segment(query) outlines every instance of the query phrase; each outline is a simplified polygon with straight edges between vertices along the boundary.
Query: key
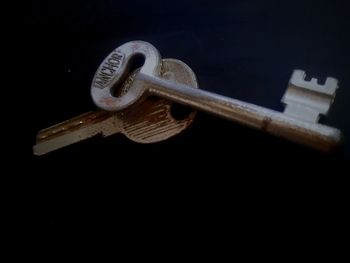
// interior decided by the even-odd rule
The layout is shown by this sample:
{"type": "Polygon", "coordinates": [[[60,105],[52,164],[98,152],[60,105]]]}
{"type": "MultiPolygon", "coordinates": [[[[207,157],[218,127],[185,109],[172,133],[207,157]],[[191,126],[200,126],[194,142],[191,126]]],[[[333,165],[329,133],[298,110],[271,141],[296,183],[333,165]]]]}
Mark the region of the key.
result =
{"type": "MultiPolygon", "coordinates": [[[[282,113],[249,103],[226,97],[210,92],[194,88],[188,85],[177,83],[159,78],[158,74],[159,68],[159,61],[149,54],[157,53],[156,48],[147,42],[139,41],[133,41],[125,44],[114,50],[102,63],[98,69],[93,80],[91,88],[91,94],[94,102],[98,107],[107,111],[112,111],[116,112],[124,109],[150,96],[157,96],[207,112],[274,135],[324,151],[330,151],[342,143],[342,135],[341,131],[335,128],[326,126],[307,119],[298,118],[298,114],[293,116],[288,109],[290,105],[287,105],[286,113],[282,113]],[[113,90],[117,89],[122,81],[135,54],[142,54],[145,58],[145,62],[139,73],[137,73],[129,90],[124,96],[120,97],[113,96],[113,90]]],[[[299,80],[300,83],[305,84],[305,81],[299,80]]]]}
{"type": "MultiPolygon", "coordinates": [[[[187,116],[177,119],[172,116],[174,106],[172,102],[161,98],[149,97],[148,98],[122,111],[114,113],[101,110],[88,112],[74,118],[40,131],[37,136],[36,144],[33,148],[34,155],[42,155],[47,153],[98,135],[105,137],[118,133],[122,133],[131,140],[140,143],[153,143],[165,140],[172,137],[181,132],[190,126],[196,115],[196,111],[190,111],[187,116]]],[[[192,86],[198,87],[196,77],[192,70],[181,61],[174,59],[163,59],[159,73],[162,78],[192,86]]],[[[134,78],[138,71],[137,69],[133,74],[129,75],[122,85],[120,96],[127,93],[134,78]]]]}

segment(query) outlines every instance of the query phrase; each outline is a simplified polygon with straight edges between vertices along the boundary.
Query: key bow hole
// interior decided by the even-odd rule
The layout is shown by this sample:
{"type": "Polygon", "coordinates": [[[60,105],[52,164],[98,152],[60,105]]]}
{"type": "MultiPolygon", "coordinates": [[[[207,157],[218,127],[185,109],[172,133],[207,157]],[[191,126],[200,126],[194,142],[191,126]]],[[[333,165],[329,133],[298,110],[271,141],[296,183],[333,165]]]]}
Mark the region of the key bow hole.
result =
{"type": "Polygon", "coordinates": [[[129,90],[132,84],[133,80],[135,76],[140,70],[145,63],[146,58],[143,54],[139,53],[135,53],[129,61],[127,66],[126,69],[123,74],[116,83],[113,84],[110,89],[111,95],[114,97],[119,97],[119,98],[125,95],[129,90]]]}

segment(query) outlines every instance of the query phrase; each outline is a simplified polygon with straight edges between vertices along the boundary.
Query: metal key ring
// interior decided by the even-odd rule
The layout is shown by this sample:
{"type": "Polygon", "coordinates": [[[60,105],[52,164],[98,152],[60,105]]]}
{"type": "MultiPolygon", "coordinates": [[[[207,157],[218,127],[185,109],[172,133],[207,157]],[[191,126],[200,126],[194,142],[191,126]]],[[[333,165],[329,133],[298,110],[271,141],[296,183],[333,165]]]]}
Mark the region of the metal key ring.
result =
{"type": "Polygon", "coordinates": [[[159,76],[161,68],[161,56],[158,50],[154,46],[147,42],[141,41],[132,41],[122,45],[114,50],[106,57],[97,70],[94,76],[91,87],[91,95],[94,102],[98,107],[107,111],[118,111],[126,108],[137,101],[141,97],[145,90],[142,85],[132,86],[126,94],[120,97],[113,96],[113,89],[121,85],[127,76],[132,59],[136,56],[141,55],[145,57],[145,63],[141,68],[140,73],[152,76],[159,76]]]}

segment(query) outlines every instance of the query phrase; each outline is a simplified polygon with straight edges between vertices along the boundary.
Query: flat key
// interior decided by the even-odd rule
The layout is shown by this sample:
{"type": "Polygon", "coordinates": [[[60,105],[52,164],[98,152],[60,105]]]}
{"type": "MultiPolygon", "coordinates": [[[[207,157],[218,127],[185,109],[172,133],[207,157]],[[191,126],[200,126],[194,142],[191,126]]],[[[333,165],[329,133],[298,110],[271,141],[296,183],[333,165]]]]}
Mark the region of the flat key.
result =
{"type": "Polygon", "coordinates": [[[201,110],[242,124],[299,143],[324,151],[329,151],[333,149],[342,142],[342,133],[337,129],[313,122],[296,118],[290,115],[279,112],[249,103],[223,96],[203,90],[195,89],[190,86],[177,83],[159,78],[159,65],[157,60],[149,55],[157,52],[156,48],[147,42],[137,41],[133,41],[125,44],[114,50],[102,63],[95,75],[91,88],[91,94],[94,101],[97,106],[107,111],[120,111],[151,95],[158,96],[179,103],[190,106],[195,109],[201,110]],[[117,88],[121,83],[130,63],[136,54],[142,54],[145,58],[145,63],[138,74],[135,77],[130,89],[124,96],[116,98],[113,94],[113,90],[117,88]]]}
{"type": "MultiPolygon", "coordinates": [[[[101,110],[89,112],[46,129],[40,131],[37,135],[36,145],[33,148],[34,154],[41,155],[98,135],[105,137],[118,133],[122,133],[131,140],[140,143],[152,143],[165,140],[178,134],[190,126],[197,112],[191,110],[185,118],[177,119],[172,116],[173,102],[160,98],[149,98],[122,111],[114,113],[101,110]]],[[[171,59],[163,59],[160,76],[173,82],[182,83],[196,87],[198,86],[195,74],[189,67],[179,60],[171,59]]],[[[121,95],[127,93],[134,78],[138,71],[128,76],[121,89],[121,95]]]]}
{"type": "Polygon", "coordinates": [[[34,155],[42,155],[47,153],[95,136],[99,134],[105,136],[116,133],[121,132],[120,122],[116,121],[115,115],[105,111],[98,111],[94,112],[88,112],[74,118],[48,128],[41,130],[37,135],[36,144],[33,148],[34,155]]]}

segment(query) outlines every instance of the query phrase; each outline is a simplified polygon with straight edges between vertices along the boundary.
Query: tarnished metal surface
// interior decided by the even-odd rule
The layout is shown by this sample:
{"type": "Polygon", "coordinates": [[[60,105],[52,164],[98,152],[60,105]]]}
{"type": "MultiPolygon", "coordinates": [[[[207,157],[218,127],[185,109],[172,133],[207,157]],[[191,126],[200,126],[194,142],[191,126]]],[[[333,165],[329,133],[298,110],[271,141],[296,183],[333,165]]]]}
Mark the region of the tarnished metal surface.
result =
{"type": "Polygon", "coordinates": [[[141,74],[138,74],[134,81],[134,85],[142,85],[146,87],[151,94],[190,106],[196,109],[205,111],[212,114],[267,132],[274,135],[324,151],[330,151],[342,142],[342,134],[338,129],[315,123],[308,122],[291,117],[285,114],[262,107],[249,103],[222,96],[206,91],[192,88],[188,86],[141,74]]]}
{"type": "Polygon", "coordinates": [[[325,115],[327,114],[335,98],[336,92],[338,88],[338,82],[336,79],[328,77],[324,85],[318,84],[318,80],[314,78],[309,81],[305,81],[306,73],[301,70],[294,70],[287,89],[281,101],[286,105],[284,113],[290,116],[303,120],[313,122],[319,122],[320,114],[325,115]]]}
{"type": "MultiPolygon", "coordinates": [[[[295,118],[282,113],[271,110],[255,105],[194,88],[189,85],[185,85],[166,80],[159,78],[157,68],[155,62],[158,58],[156,49],[150,44],[142,41],[142,48],[147,55],[143,71],[136,74],[130,89],[125,95],[117,98],[112,97],[112,90],[118,82],[119,76],[123,75],[128,68],[124,66],[116,67],[111,72],[110,78],[111,80],[102,87],[98,87],[95,80],[92,86],[92,92],[93,99],[97,106],[103,109],[111,111],[119,111],[141,100],[150,95],[156,96],[180,103],[249,126],[320,150],[329,151],[341,143],[342,139],[342,133],[337,129],[295,118]],[[151,56],[146,51],[151,49],[153,56],[151,56]]],[[[139,52],[137,47],[140,47],[140,41],[130,42],[116,49],[121,55],[120,65],[127,64],[133,56],[139,52]]],[[[96,74],[101,75],[101,66],[96,74]]],[[[106,60],[102,63],[102,67],[106,64],[106,60]]]]}
{"type": "Polygon", "coordinates": [[[133,58],[138,55],[141,55],[145,57],[145,62],[140,70],[140,74],[155,76],[160,76],[161,70],[161,57],[157,49],[149,43],[141,41],[131,41],[113,50],[101,64],[97,70],[93,79],[91,87],[91,95],[94,102],[101,109],[108,111],[119,111],[124,109],[137,102],[145,90],[143,86],[135,87],[131,89],[123,97],[117,97],[113,96],[113,87],[120,86],[125,80],[131,63],[133,58]]]}
{"type": "MultiPolygon", "coordinates": [[[[123,124],[122,127],[122,133],[130,139],[136,142],[145,143],[151,143],[161,141],[171,137],[179,133],[188,127],[192,122],[195,116],[196,112],[192,111],[189,116],[181,120],[174,119],[171,114],[171,109],[173,102],[159,97],[154,97],[145,100],[131,108],[117,113],[123,124]]],[[[195,74],[193,72],[186,64],[178,60],[172,59],[164,59],[162,67],[162,78],[170,81],[174,83],[178,83],[192,86],[197,88],[198,86],[195,74]]],[[[133,84],[131,80],[128,84],[129,85],[133,84]]],[[[129,86],[127,90],[131,87],[129,86]]]]}
{"type": "MultiPolygon", "coordinates": [[[[33,148],[34,154],[41,155],[89,138],[100,134],[105,137],[121,132],[130,139],[139,143],[152,143],[165,140],[179,133],[188,127],[192,122],[196,114],[195,111],[190,112],[188,116],[181,120],[175,120],[171,114],[171,109],[173,102],[160,98],[153,98],[149,98],[138,103],[122,111],[113,113],[101,110],[87,113],[40,131],[37,136],[36,144],[33,148]]],[[[163,78],[173,82],[198,87],[196,77],[192,70],[185,64],[179,60],[171,59],[163,59],[160,75],[163,78]]],[[[126,94],[132,85],[134,77],[138,71],[130,75],[122,85],[121,90],[121,95],[126,94]]]]}

